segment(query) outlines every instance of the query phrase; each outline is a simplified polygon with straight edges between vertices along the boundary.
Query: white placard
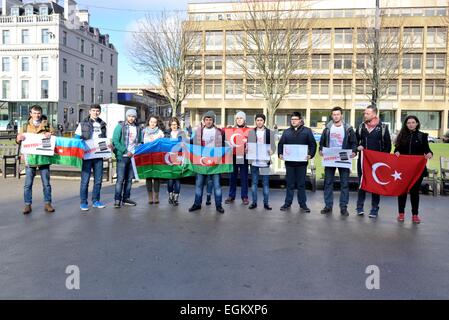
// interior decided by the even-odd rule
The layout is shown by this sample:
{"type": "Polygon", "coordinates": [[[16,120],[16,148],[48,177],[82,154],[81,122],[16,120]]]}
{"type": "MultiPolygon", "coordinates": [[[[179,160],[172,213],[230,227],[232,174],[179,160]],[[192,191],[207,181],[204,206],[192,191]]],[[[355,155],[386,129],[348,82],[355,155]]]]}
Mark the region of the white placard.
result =
{"type": "Polygon", "coordinates": [[[283,160],[285,161],[298,162],[302,162],[307,161],[308,151],[308,145],[292,144],[284,144],[283,149],[283,160]]]}
{"type": "Polygon", "coordinates": [[[271,157],[270,156],[269,151],[272,147],[268,144],[254,143],[249,143],[247,144],[248,148],[247,159],[249,160],[270,161],[271,157]]]}
{"type": "Polygon", "coordinates": [[[84,158],[85,160],[101,158],[111,158],[112,155],[109,146],[110,143],[108,138],[97,138],[99,139],[95,139],[85,140],[86,145],[86,149],[84,154],[84,158]]]}
{"type": "Polygon", "coordinates": [[[349,149],[333,148],[326,148],[324,147],[322,151],[323,155],[322,162],[323,167],[336,167],[343,168],[352,169],[352,160],[351,156],[353,151],[349,149]]]}
{"type": "Polygon", "coordinates": [[[24,133],[25,139],[21,144],[21,154],[31,154],[38,155],[53,156],[54,154],[56,136],[51,136],[50,138],[46,138],[44,134],[40,134],[24,133]]]}

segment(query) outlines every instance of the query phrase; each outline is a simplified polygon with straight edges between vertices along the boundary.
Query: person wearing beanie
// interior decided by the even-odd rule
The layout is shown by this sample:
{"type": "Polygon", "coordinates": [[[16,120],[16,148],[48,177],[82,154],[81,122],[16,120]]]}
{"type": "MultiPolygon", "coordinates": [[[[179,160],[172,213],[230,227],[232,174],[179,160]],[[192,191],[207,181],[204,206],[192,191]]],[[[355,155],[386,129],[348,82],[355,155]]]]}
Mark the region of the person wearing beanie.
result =
{"type": "MultiPolygon", "coordinates": [[[[241,190],[241,194],[242,202],[245,206],[249,204],[248,195],[248,162],[245,156],[244,151],[246,143],[241,150],[235,147],[233,149],[233,172],[230,173],[230,181],[229,196],[224,202],[228,204],[234,202],[236,196],[237,186],[237,179],[240,172],[241,190]]],[[[234,129],[247,129],[246,120],[246,114],[242,111],[238,111],[235,116],[235,122],[234,129]]]]}
{"type": "Polygon", "coordinates": [[[121,121],[116,127],[113,133],[112,142],[117,161],[117,178],[115,188],[115,200],[114,207],[119,208],[123,205],[135,206],[136,202],[130,199],[132,180],[134,176],[131,160],[134,154],[134,151],[137,145],[141,144],[141,130],[137,123],[137,112],[133,108],[126,111],[126,117],[125,121],[121,121]]]}
{"type": "Polygon", "coordinates": [[[306,200],[307,202],[305,187],[308,161],[314,157],[316,153],[317,146],[311,129],[305,126],[300,112],[293,112],[291,119],[291,126],[283,132],[278,145],[278,155],[279,159],[284,160],[284,145],[308,145],[308,151],[307,160],[297,159],[285,161],[287,186],[286,195],[284,204],[280,209],[281,211],[285,211],[290,208],[294,197],[294,192],[297,186],[298,192],[298,202],[302,213],[310,213],[310,209],[307,207],[306,200]]]}
{"type": "Polygon", "coordinates": [[[274,133],[276,133],[265,126],[266,117],[262,114],[257,114],[255,117],[255,121],[256,127],[248,132],[248,149],[251,143],[251,147],[255,146],[256,148],[256,159],[248,160],[251,166],[252,186],[251,190],[252,192],[252,202],[248,209],[255,209],[257,206],[257,193],[259,177],[262,176],[263,192],[263,198],[264,208],[267,210],[272,210],[269,204],[269,178],[271,161],[257,158],[259,155],[258,150],[264,150],[268,153],[267,156],[274,154],[276,148],[275,143],[275,138],[274,133]]]}
{"type": "MultiPolygon", "coordinates": [[[[198,146],[213,148],[214,147],[225,147],[225,137],[223,131],[215,126],[215,112],[209,111],[203,115],[201,124],[195,129],[191,139],[191,144],[198,146]]],[[[212,180],[214,192],[216,209],[219,213],[223,214],[224,210],[222,206],[222,191],[220,181],[220,174],[197,174],[195,182],[195,198],[194,203],[190,209],[189,207],[189,212],[197,211],[201,209],[204,186],[210,180],[212,180]]]]}

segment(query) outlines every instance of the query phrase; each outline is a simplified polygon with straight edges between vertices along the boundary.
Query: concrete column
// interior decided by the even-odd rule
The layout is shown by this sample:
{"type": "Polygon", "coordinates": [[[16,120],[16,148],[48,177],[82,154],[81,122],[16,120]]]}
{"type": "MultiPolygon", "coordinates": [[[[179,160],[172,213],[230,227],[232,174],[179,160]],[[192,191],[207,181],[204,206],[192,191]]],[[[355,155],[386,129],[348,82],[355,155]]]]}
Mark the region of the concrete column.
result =
{"type": "Polygon", "coordinates": [[[311,124],[310,120],[311,116],[311,108],[309,107],[307,107],[306,112],[305,126],[310,127],[310,122],[311,124]]]}
{"type": "Polygon", "coordinates": [[[222,107],[221,110],[221,127],[223,127],[224,128],[226,124],[226,120],[225,118],[226,116],[225,107],[222,107]]]}
{"type": "Polygon", "coordinates": [[[396,124],[395,125],[396,130],[400,130],[402,126],[401,118],[402,110],[400,107],[397,110],[396,108],[395,120],[396,124]]]}
{"type": "Polygon", "coordinates": [[[445,108],[442,113],[443,120],[442,122],[442,126],[443,126],[440,133],[440,136],[444,135],[444,134],[448,129],[449,123],[448,125],[449,120],[448,118],[449,114],[449,110],[446,108],[445,108]]]}

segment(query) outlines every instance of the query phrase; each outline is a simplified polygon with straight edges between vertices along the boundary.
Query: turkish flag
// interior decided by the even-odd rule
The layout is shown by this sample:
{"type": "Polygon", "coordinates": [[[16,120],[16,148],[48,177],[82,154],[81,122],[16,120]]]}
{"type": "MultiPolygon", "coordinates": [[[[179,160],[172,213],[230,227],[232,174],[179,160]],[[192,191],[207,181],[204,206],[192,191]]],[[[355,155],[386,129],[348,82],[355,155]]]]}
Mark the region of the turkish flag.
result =
{"type": "Polygon", "coordinates": [[[408,192],[420,177],[426,165],[427,161],[424,156],[404,155],[397,156],[393,154],[389,154],[365,149],[362,153],[362,179],[360,188],[371,193],[387,196],[399,196],[408,192]]]}
{"type": "Polygon", "coordinates": [[[233,154],[239,156],[244,156],[245,152],[245,144],[247,141],[249,132],[252,128],[226,128],[225,131],[225,139],[233,149],[233,154]]]}

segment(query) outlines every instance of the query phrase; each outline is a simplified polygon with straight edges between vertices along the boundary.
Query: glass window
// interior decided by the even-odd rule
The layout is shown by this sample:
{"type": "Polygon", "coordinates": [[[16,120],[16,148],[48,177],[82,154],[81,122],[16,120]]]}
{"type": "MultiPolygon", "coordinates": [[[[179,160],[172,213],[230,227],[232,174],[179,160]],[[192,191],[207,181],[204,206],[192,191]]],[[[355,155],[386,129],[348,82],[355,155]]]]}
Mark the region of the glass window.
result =
{"type": "Polygon", "coordinates": [[[228,95],[232,96],[235,95],[242,95],[243,93],[243,80],[226,80],[225,85],[225,94],[228,95]]]}
{"type": "Polygon", "coordinates": [[[440,119],[441,115],[439,111],[402,111],[401,114],[401,122],[403,122],[408,115],[415,115],[419,120],[421,125],[421,129],[428,130],[439,130],[441,126],[441,124],[440,119]]]}
{"type": "Polygon", "coordinates": [[[439,70],[441,71],[445,69],[445,65],[446,55],[444,54],[434,54],[428,53],[426,57],[426,72],[430,72],[439,70]]]}
{"type": "Polygon", "coordinates": [[[335,29],[335,45],[336,47],[341,46],[352,46],[352,45],[353,38],[352,29],[335,29]]]}
{"type": "Polygon", "coordinates": [[[340,80],[334,79],[333,84],[333,94],[336,95],[350,96],[351,94],[352,88],[352,84],[351,80],[340,80]]]}
{"type": "Polygon", "coordinates": [[[12,7],[11,10],[11,16],[19,16],[20,12],[20,11],[19,7],[12,7]]]}
{"type": "Polygon", "coordinates": [[[21,83],[21,98],[24,99],[28,99],[29,97],[29,80],[22,80],[21,83]]]}
{"type": "Polygon", "coordinates": [[[30,40],[29,35],[29,30],[27,29],[23,29],[21,33],[21,36],[22,44],[29,44],[30,40]]]}
{"type": "Polygon", "coordinates": [[[48,7],[40,7],[39,10],[39,15],[48,15],[48,7]]]}
{"type": "Polygon", "coordinates": [[[80,87],[80,98],[79,100],[83,102],[84,102],[85,93],[84,89],[86,88],[82,85],[80,87]]]}
{"type": "Polygon", "coordinates": [[[405,54],[403,57],[402,61],[403,63],[403,69],[410,70],[420,71],[421,69],[422,54],[405,54]]]}
{"type": "Polygon", "coordinates": [[[9,72],[10,70],[10,58],[8,57],[2,57],[2,71],[5,72],[9,72]]]}
{"type": "Polygon", "coordinates": [[[219,31],[212,31],[210,32],[206,32],[206,50],[222,50],[223,42],[223,32],[219,31]]]}
{"type": "Polygon", "coordinates": [[[103,62],[103,54],[104,50],[102,49],[100,49],[100,61],[103,62]]]}
{"type": "Polygon", "coordinates": [[[403,34],[404,46],[408,47],[417,46],[421,47],[423,42],[423,28],[404,28],[403,34]]]}
{"type": "Polygon", "coordinates": [[[65,58],[63,58],[63,73],[67,73],[67,59],[65,58]]]}
{"type": "Polygon", "coordinates": [[[329,91],[329,80],[318,80],[315,79],[311,80],[311,94],[314,95],[328,95],[329,91]]]}
{"type": "Polygon", "coordinates": [[[68,85],[67,81],[63,81],[63,99],[67,99],[68,95],[68,85]]]}
{"type": "Polygon", "coordinates": [[[222,93],[221,84],[221,80],[205,80],[205,94],[210,95],[221,95],[222,93]]]}
{"type": "Polygon", "coordinates": [[[428,96],[443,96],[445,91],[445,84],[444,80],[432,80],[426,79],[425,84],[425,95],[428,96]]]}
{"type": "Polygon", "coordinates": [[[91,87],[90,93],[90,97],[91,103],[95,103],[95,92],[94,88],[91,87]]]}
{"type": "Polygon", "coordinates": [[[221,71],[222,69],[222,56],[205,56],[205,68],[206,70],[215,71],[221,71]]]}
{"type": "Polygon", "coordinates": [[[100,73],[100,83],[103,84],[104,80],[104,73],[102,70],[100,73]]]}
{"type": "Polygon", "coordinates": [[[2,30],[2,44],[10,44],[10,30],[2,30]]]}
{"type": "Polygon", "coordinates": [[[44,99],[48,99],[49,95],[49,80],[41,80],[41,98],[44,99]]]}
{"type": "Polygon", "coordinates": [[[315,70],[325,70],[329,71],[329,67],[330,55],[326,54],[322,55],[312,55],[312,69],[315,70]]]}
{"type": "Polygon", "coordinates": [[[91,44],[91,57],[94,57],[95,53],[95,45],[93,44],[91,44]]]}
{"type": "Polygon", "coordinates": [[[313,30],[312,31],[312,47],[315,48],[330,48],[331,42],[331,29],[315,29],[313,30]]]}
{"type": "Polygon", "coordinates": [[[236,31],[229,31],[227,32],[226,33],[226,49],[229,50],[238,50],[242,49],[243,33],[244,32],[236,31]]]}
{"type": "Polygon", "coordinates": [[[10,97],[10,80],[2,80],[2,98],[5,99],[9,99],[10,97]]]}
{"type": "Polygon", "coordinates": [[[67,32],[65,31],[63,31],[63,45],[67,46],[65,45],[67,45],[67,32]]]}
{"type": "Polygon", "coordinates": [[[28,16],[33,15],[34,12],[32,11],[34,11],[32,6],[26,6],[25,9],[25,15],[28,16]]]}
{"type": "Polygon", "coordinates": [[[85,42],[82,38],[80,41],[80,52],[83,53],[84,53],[85,46],[85,42]]]}
{"type": "Polygon", "coordinates": [[[352,68],[352,55],[335,55],[334,58],[334,69],[339,70],[351,70],[352,68]]]}
{"type": "Polygon", "coordinates": [[[48,44],[49,42],[49,30],[47,29],[42,29],[41,32],[41,43],[44,44],[48,44]]]}
{"type": "Polygon", "coordinates": [[[94,81],[95,73],[94,68],[90,68],[90,75],[91,81],[94,81]]]}
{"type": "Polygon", "coordinates": [[[307,93],[307,80],[292,79],[290,80],[289,81],[289,94],[296,95],[306,95],[307,93]]]}
{"type": "Polygon", "coordinates": [[[446,47],[446,37],[447,29],[442,27],[428,27],[427,30],[427,46],[434,47],[446,47]]]}
{"type": "Polygon", "coordinates": [[[29,70],[29,57],[22,57],[21,62],[22,60],[22,71],[24,72],[28,72],[29,70]]]}
{"type": "Polygon", "coordinates": [[[84,66],[82,63],[80,66],[80,77],[83,78],[84,78],[84,66]]]}
{"type": "Polygon", "coordinates": [[[42,57],[41,60],[41,71],[47,72],[48,70],[49,72],[49,57],[42,57]]]}

